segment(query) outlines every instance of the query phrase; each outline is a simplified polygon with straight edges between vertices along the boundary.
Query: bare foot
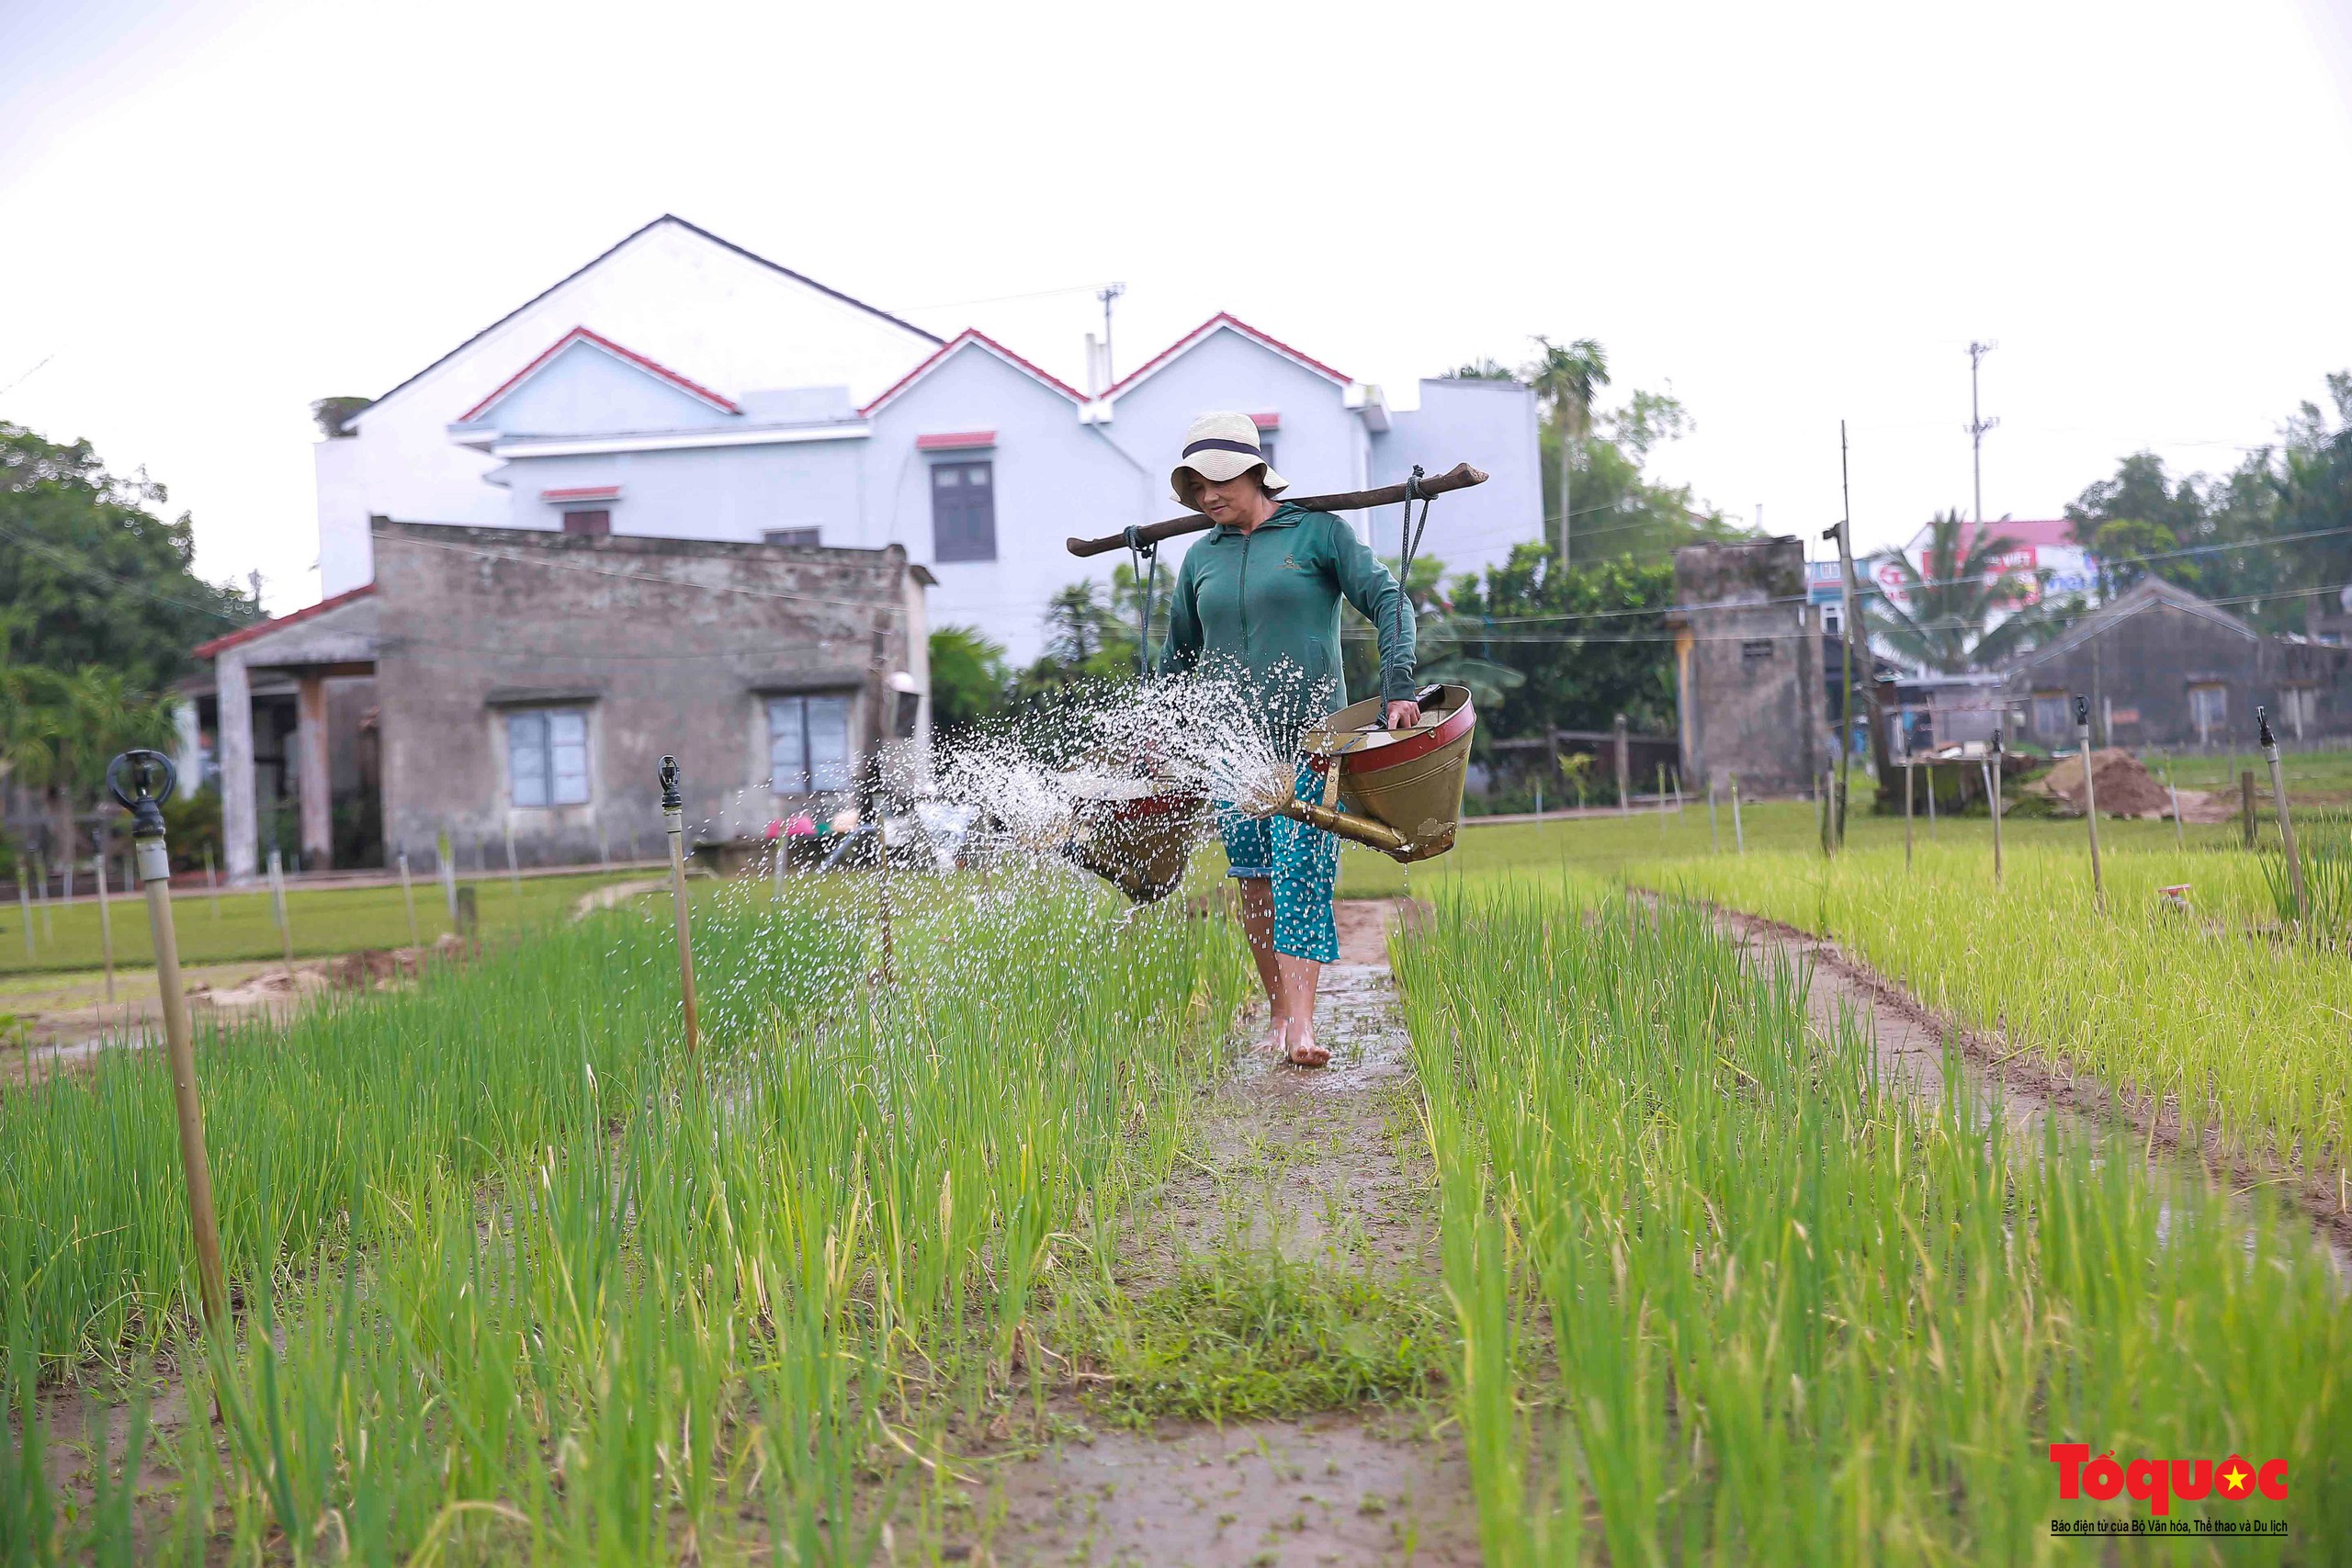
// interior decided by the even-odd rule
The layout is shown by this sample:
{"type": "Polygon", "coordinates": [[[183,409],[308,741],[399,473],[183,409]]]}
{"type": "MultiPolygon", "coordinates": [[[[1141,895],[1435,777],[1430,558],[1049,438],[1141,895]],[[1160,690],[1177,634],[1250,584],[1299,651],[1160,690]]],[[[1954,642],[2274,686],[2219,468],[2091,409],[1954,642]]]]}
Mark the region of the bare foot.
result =
{"type": "Polygon", "coordinates": [[[1286,1020],[1278,1016],[1272,1021],[1261,1047],[1278,1060],[1285,1058],[1288,1049],[1286,1028],[1286,1020]]]}
{"type": "Polygon", "coordinates": [[[1291,1065],[1302,1067],[1316,1068],[1327,1066],[1331,1059],[1329,1052],[1315,1043],[1311,1036],[1303,1036],[1288,1045],[1286,1056],[1291,1065]]]}

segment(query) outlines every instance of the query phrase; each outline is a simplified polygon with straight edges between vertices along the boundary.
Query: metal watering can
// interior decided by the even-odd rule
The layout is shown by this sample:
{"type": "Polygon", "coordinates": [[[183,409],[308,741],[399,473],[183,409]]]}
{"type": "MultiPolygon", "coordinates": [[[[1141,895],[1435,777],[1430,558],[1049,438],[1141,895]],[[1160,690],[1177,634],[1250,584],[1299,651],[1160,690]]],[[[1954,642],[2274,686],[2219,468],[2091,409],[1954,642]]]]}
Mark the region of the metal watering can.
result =
{"type": "Polygon", "coordinates": [[[1077,802],[1069,837],[1061,846],[1062,854],[1079,866],[1114,884],[1138,905],[1161,899],[1181,885],[1207,804],[1203,795],[1147,778],[1102,781],[1090,786],[1077,802]]]}
{"type": "Polygon", "coordinates": [[[1318,798],[1295,797],[1280,807],[1282,813],[1408,863],[1441,855],[1452,848],[1459,820],[1476,717],[1470,692],[1459,685],[1438,685],[1420,693],[1421,722],[1409,728],[1390,730],[1384,724],[1385,699],[1374,698],[1346,706],[1306,732],[1301,742],[1306,763],[1324,776],[1318,798]]]}

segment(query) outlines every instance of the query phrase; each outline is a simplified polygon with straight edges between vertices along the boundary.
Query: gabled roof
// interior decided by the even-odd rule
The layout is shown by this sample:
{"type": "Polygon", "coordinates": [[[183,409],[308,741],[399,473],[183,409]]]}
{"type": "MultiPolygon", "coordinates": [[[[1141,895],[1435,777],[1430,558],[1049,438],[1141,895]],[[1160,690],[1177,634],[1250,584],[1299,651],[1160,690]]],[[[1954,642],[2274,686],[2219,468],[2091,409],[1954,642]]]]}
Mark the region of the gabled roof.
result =
{"type": "Polygon", "coordinates": [[[2256,642],[2263,635],[2239,618],[2198,595],[2167,581],[2150,577],[2115,601],[2087,615],[2062,636],[2009,660],[2002,668],[2011,673],[2078,649],[2082,644],[2122,621],[2152,608],[2168,607],[2197,616],[2256,642]]]}
{"type": "Polygon", "coordinates": [[[1253,327],[1227,312],[1220,311],[1111,387],[1102,396],[1106,401],[1123,395],[1220,330],[1228,330],[1344,388],[1353,385],[1353,378],[1253,327]]]}
{"type": "Polygon", "coordinates": [[[636,368],[643,371],[721,412],[736,415],[742,411],[732,400],[641,355],[628,349],[583,326],[575,326],[458,418],[458,423],[472,423],[552,363],[562,352],[577,344],[587,344],[636,368]]]}
{"type": "MultiPolygon", "coordinates": [[[[775,273],[930,342],[941,341],[933,333],[729,241],[673,214],[664,214],[628,234],[593,259],[473,334],[375,400],[379,405],[552,294],[589,272],[644,235],[663,225],[673,225],[775,273]]],[[[346,424],[365,420],[367,409],[349,416],[346,424]]]]}
{"type": "Polygon", "coordinates": [[[1078,404],[1085,403],[1084,394],[975,329],[967,329],[947,342],[893,385],[859,410],[861,417],[868,417],[918,384],[955,354],[967,346],[976,346],[1078,404]]]}
{"type": "Polygon", "coordinates": [[[312,618],[373,593],[375,585],[373,581],[277,617],[241,627],[198,645],[191,652],[196,659],[210,659],[223,651],[312,618]]]}

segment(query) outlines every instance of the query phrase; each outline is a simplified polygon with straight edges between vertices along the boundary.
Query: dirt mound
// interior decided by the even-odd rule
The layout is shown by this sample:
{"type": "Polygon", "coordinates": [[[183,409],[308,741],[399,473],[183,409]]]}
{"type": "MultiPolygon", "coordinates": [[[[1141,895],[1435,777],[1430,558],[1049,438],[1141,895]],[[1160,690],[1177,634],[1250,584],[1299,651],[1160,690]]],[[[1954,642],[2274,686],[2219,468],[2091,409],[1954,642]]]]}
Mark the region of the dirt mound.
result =
{"type": "MultiPolygon", "coordinates": [[[[2105,816],[2157,819],[2171,815],[2171,797],[2165,785],[2126,750],[2110,747],[2091,753],[2090,761],[2098,807],[2105,816]]],[[[2079,814],[2085,807],[2084,759],[2078,754],[2064,759],[2027,787],[2057,799],[2079,814]]],[[[2205,797],[2194,792],[2182,792],[2181,807],[2184,819],[2199,819],[2192,807],[2206,806],[2205,797]]]]}

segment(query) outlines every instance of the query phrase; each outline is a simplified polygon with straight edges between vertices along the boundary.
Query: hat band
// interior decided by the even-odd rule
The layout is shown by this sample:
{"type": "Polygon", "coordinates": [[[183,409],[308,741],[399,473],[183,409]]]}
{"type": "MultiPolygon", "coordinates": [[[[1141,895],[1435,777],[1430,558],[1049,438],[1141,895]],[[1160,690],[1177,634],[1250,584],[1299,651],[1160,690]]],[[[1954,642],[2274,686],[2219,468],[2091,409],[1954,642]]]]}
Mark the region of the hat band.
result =
{"type": "Polygon", "coordinates": [[[1262,452],[1257,446],[1238,441],[1221,438],[1206,438],[1190,443],[1183,449],[1182,457],[1187,458],[1204,451],[1227,451],[1250,457],[1262,463],[1265,459],[1262,452]]]}

